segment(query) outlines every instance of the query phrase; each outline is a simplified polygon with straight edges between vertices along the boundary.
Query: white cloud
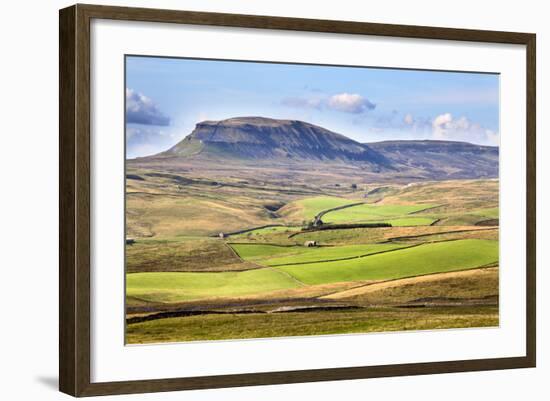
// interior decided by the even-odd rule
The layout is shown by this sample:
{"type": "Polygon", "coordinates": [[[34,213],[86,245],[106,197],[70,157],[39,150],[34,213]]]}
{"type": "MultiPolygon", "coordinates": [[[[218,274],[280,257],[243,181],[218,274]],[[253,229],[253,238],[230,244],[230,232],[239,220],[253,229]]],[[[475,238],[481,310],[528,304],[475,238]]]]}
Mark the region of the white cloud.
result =
{"type": "Polygon", "coordinates": [[[325,109],[330,109],[342,112],[356,114],[360,114],[373,109],[377,106],[376,105],[363,96],[358,94],[341,93],[328,96],[298,97],[289,97],[282,100],[283,105],[295,108],[314,109],[320,110],[325,109]]]}
{"type": "Polygon", "coordinates": [[[432,130],[434,139],[448,139],[447,137],[449,129],[451,128],[450,125],[453,119],[451,113],[446,113],[437,116],[433,120],[432,124],[433,132],[432,130]]]}
{"type": "Polygon", "coordinates": [[[328,107],[339,111],[356,114],[362,113],[373,109],[377,106],[368,100],[368,99],[358,94],[342,93],[331,96],[328,100],[328,107]]]}
{"type": "Polygon", "coordinates": [[[467,117],[463,116],[457,119],[454,118],[451,113],[446,113],[436,116],[432,121],[432,139],[441,140],[462,141],[487,145],[498,145],[499,137],[498,133],[483,127],[480,124],[470,121],[467,117]]]}
{"type": "Polygon", "coordinates": [[[132,123],[146,125],[168,126],[170,123],[170,118],[165,115],[161,112],[150,98],[141,93],[137,92],[130,88],[126,88],[126,119],[128,123],[132,123]]]}

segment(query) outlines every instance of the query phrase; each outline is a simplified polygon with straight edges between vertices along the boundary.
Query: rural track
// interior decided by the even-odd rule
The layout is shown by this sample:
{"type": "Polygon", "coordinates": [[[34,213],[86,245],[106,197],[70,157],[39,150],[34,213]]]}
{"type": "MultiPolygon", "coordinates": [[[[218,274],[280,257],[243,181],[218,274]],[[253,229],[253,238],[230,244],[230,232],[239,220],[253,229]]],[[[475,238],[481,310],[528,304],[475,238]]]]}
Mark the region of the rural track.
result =
{"type": "Polygon", "coordinates": [[[404,277],[395,279],[377,281],[359,285],[345,290],[335,291],[331,293],[323,295],[318,299],[334,299],[333,296],[337,294],[352,293],[357,290],[362,288],[383,287],[379,289],[384,289],[388,285],[400,282],[406,283],[411,280],[420,279],[425,279],[431,277],[436,278],[454,275],[467,272],[473,272],[477,270],[483,270],[497,267],[499,262],[493,262],[491,263],[475,267],[451,271],[435,273],[429,273],[413,276],[404,277]]]}
{"type": "MultiPolygon", "coordinates": [[[[196,301],[184,302],[176,304],[154,304],[163,309],[152,309],[145,306],[130,307],[133,313],[139,313],[181,311],[199,311],[232,308],[258,307],[271,306],[277,306],[292,301],[304,303],[312,302],[324,305],[332,301],[322,300],[317,297],[305,297],[291,298],[287,297],[273,298],[244,298],[228,298],[222,301],[210,302],[203,305],[202,300],[196,301]]],[[[135,297],[133,299],[140,299],[135,297]]]]}

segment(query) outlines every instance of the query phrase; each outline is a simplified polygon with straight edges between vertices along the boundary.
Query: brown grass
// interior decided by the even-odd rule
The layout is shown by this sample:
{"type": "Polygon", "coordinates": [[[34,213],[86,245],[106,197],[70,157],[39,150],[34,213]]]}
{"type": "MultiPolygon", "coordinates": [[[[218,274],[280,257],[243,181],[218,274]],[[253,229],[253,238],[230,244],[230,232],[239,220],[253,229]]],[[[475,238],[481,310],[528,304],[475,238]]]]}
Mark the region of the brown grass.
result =
{"type": "Polygon", "coordinates": [[[477,269],[465,271],[442,273],[382,282],[371,284],[335,293],[322,297],[324,299],[337,300],[363,304],[403,304],[423,299],[446,300],[450,299],[468,301],[466,300],[498,297],[499,289],[498,268],[491,268],[477,269]]]}
{"type": "Polygon", "coordinates": [[[142,272],[183,271],[239,271],[259,268],[255,264],[242,261],[221,239],[211,238],[185,238],[174,240],[150,240],[144,239],[138,240],[135,244],[126,246],[126,273],[142,272]]]}
{"type": "Polygon", "coordinates": [[[161,319],[127,325],[126,341],[131,344],[166,342],[278,337],[354,333],[379,332],[497,326],[499,323],[498,308],[485,306],[470,306],[468,307],[407,309],[391,308],[367,308],[349,311],[336,311],[238,314],[208,315],[161,319]]]}

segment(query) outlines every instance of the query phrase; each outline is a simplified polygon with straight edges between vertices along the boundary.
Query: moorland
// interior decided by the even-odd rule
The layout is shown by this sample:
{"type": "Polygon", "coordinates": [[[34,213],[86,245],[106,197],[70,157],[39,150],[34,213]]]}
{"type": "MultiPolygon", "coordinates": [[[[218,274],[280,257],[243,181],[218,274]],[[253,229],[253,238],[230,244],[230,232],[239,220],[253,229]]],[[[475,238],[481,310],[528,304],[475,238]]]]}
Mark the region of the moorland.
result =
{"type": "Polygon", "coordinates": [[[168,151],[149,157],[127,160],[126,191],[126,343],[146,343],[372,332],[498,326],[498,265],[499,259],[498,148],[446,141],[397,141],[362,144],[317,126],[297,121],[257,118],[240,118],[199,123],[193,132],[168,151]]]}

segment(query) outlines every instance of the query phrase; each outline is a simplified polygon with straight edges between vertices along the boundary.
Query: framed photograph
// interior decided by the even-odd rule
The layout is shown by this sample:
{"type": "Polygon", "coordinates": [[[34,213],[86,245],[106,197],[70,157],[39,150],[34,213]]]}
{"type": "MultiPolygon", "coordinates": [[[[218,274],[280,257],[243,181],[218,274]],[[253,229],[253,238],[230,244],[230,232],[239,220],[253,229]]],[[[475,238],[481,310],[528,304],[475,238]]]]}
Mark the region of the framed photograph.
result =
{"type": "Polygon", "coordinates": [[[257,16],[81,5],[60,10],[60,391],[76,396],[148,392],[535,367],[535,34],[257,16]]]}

